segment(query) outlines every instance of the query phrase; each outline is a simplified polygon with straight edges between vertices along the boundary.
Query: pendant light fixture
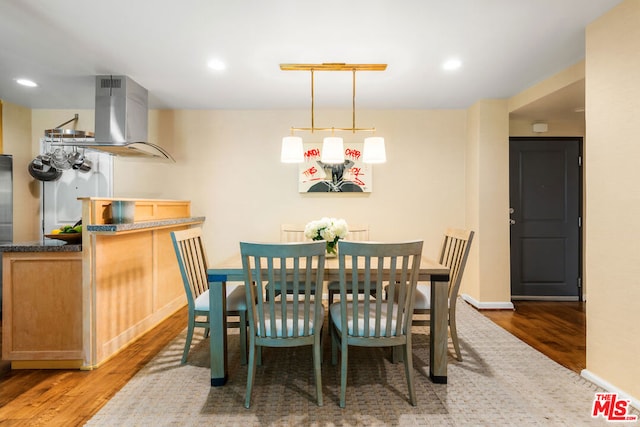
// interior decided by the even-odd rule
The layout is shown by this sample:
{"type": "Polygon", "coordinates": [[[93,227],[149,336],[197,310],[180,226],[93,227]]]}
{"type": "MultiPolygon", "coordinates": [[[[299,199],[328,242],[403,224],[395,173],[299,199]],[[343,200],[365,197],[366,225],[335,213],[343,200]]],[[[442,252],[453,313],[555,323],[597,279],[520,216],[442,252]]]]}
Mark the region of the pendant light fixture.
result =
{"type": "Polygon", "coordinates": [[[369,137],[364,139],[363,158],[363,163],[386,163],[386,153],[384,141],[384,138],[380,137],[369,137]]]}
{"type": "Polygon", "coordinates": [[[321,162],[329,164],[339,164],[344,162],[344,149],[343,138],[339,137],[332,136],[330,137],[325,137],[323,140],[323,144],[321,152],[321,162]]]}
{"type": "Polygon", "coordinates": [[[303,142],[301,137],[292,136],[288,136],[283,138],[282,142],[281,159],[281,163],[300,163],[304,160],[303,146],[303,142]]]}
{"type": "MultiPolygon", "coordinates": [[[[313,133],[317,131],[331,131],[331,136],[324,138],[321,153],[321,162],[328,164],[340,164],[344,162],[344,147],[343,138],[334,136],[335,131],[350,131],[354,133],[362,131],[375,132],[375,128],[357,128],[355,114],[356,76],[356,71],[385,71],[387,64],[357,64],[335,63],[324,63],[320,64],[279,64],[282,71],[310,71],[311,77],[311,127],[291,127],[291,136],[284,137],[282,142],[281,161],[285,163],[302,163],[304,159],[304,152],[302,144],[302,138],[293,136],[293,132],[304,131],[309,131],[313,133]],[[316,127],[314,119],[314,71],[351,71],[353,75],[352,82],[352,124],[351,128],[325,127],[316,127]]],[[[363,153],[363,163],[384,163],[386,158],[384,138],[377,136],[365,138],[363,153]]]]}

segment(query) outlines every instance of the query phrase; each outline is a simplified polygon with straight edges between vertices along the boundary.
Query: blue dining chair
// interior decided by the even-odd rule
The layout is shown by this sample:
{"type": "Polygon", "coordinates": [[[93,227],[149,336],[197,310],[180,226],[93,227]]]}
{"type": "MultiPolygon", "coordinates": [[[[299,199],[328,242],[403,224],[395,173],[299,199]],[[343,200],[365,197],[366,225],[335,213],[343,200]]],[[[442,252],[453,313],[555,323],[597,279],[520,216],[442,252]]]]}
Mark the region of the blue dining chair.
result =
{"type": "Polygon", "coordinates": [[[245,407],[249,409],[256,368],[257,358],[262,347],[291,347],[311,345],[312,349],[317,403],[319,407],[323,405],[321,374],[321,334],[324,317],[324,309],[321,298],[314,298],[314,291],[322,295],[326,246],[324,242],[283,243],[278,244],[240,242],[240,248],[245,280],[246,303],[248,308],[249,332],[249,356],[245,402],[245,407]],[[268,286],[269,283],[279,283],[282,287],[268,286]]]}
{"type": "MultiPolygon", "coordinates": [[[[178,263],[187,299],[188,309],[188,320],[186,341],[181,362],[186,363],[195,327],[205,328],[205,337],[209,336],[209,285],[207,273],[208,263],[202,236],[202,230],[199,226],[170,233],[178,263]]],[[[226,296],[226,315],[240,318],[237,322],[227,321],[227,328],[239,328],[240,334],[240,342],[241,364],[246,364],[247,360],[246,336],[247,326],[246,312],[247,308],[244,286],[228,286],[226,296]]]]}
{"type": "Polygon", "coordinates": [[[344,408],[346,404],[346,389],[349,346],[402,348],[410,403],[415,406],[416,401],[413,377],[412,345],[411,332],[414,294],[416,287],[422,253],[423,241],[394,243],[353,242],[345,241],[340,243],[338,252],[339,264],[339,287],[340,301],[329,306],[330,327],[332,340],[332,363],[337,364],[337,349],[341,349],[341,373],[340,406],[344,408]],[[363,291],[365,298],[359,299],[354,296],[363,291]],[[353,294],[353,298],[347,299],[347,294],[353,294]],[[369,297],[373,293],[375,298],[369,297]]]}
{"type": "MultiPolygon", "coordinates": [[[[456,314],[456,305],[464,271],[474,235],[474,231],[469,230],[449,228],[445,231],[438,260],[439,263],[450,268],[450,277],[448,289],[448,322],[450,334],[457,360],[461,362],[462,358],[457,331],[456,314]]],[[[414,325],[429,325],[431,306],[431,283],[417,283],[414,305],[414,325]]]]}

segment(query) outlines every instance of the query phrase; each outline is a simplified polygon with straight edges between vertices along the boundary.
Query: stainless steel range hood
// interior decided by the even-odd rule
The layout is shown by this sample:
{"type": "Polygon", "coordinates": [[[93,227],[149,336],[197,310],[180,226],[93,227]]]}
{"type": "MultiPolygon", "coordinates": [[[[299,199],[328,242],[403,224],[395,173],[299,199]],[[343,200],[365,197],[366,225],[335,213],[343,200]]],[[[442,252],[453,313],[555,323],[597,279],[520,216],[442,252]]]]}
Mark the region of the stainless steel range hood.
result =
{"type": "Polygon", "coordinates": [[[102,75],[96,77],[95,122],[95,134],[94,141],[87,141],[67,143],[63,145],[88,148],[120,156],[154,157],[166,160],[174,161],[171,155],[162,148],[147,141],[148,127],[148,94],[147,90],[127,76],[102,75]]]}

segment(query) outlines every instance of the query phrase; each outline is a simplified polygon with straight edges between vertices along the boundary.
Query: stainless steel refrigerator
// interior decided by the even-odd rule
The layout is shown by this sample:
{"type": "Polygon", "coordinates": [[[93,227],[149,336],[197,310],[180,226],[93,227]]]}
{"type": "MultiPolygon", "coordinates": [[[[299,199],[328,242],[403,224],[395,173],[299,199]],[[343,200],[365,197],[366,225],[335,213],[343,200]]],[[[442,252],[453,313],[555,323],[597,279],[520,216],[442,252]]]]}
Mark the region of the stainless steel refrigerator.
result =
{"type": "MultiPolygon", "coordinates": [[[[12,155],[0,155],[0,244],[9,244],[13,243],[13,194],[12,155]]],[[[0,317],[2,313],[2,263],[0,258],[0,317]]]]}

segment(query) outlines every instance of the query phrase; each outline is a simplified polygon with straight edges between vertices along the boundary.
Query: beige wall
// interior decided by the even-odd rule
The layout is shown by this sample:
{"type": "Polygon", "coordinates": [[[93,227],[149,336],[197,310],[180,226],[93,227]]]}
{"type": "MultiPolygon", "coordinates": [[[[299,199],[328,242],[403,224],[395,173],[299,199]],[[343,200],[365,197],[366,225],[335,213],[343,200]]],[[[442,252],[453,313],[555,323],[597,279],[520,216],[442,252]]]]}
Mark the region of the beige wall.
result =
{"type": "Polygon", "coordinates": [[[2,128],[3,134],[3,153],[13,155],[13,230],[14,242],[22,242],[38,239],[38,222],[40,205],[39,201],[41,184],[33,179],[28,172],[28,164],[33,158],[33,150],[31,136],[31,110],[11,103],[3,102],[2,128]]]}
{"type": "Polygon", "coordinates": [[[508,110],[510,114],[509,131],[509,136],[585,136],[585,126],[584,113],[573,112],[575,108],[583,106],[584,99],[574,100],[578,96],[583,94],[581,90],[585,83],[585,62],[581,61],[571,66],[511,97],[508,101],[508,110]],[[533,122],[545,122],[548,126],[548,131],[544,133],[534,133],[532,128],[533,122]],[[579,102],[577,105],[572,102],[579,102]]]}
{"type": "MultiPolygon", "coordinates": [[[[170,198],[192,200],[192,214],[207,216],[204,228],[210,262],[221,261],[237,252],[239,240],[275,241],[279,239],[280,223],[305,222],[323,216],[342,217],[351,222],[369,224],[372,239],[383,240],[420,238],[425,240],[425,252],[436,257],[443,230],[448,226],[465,227],[465,166],[466,114],[465,110],[425,111],[358,111],[358,125],[375,126],[378,134],[386,138],[388,163],[373,166],[373,192],[368,194],[300,194],[297,188],[297,165],[281,164],[279,160],[280,142],[291,126],[305,125],[309,120],[309,111],[154,110],[150,112],[149,141],[160,145],[174,156],[176,163],[118,157],[114,163],[114,197],[170,198]]],[[[73,117],[73,112],[61,110],[33,110],[34,145],[44,130],[73,117]]],[[[316,117],[317,121],[341,126],[350,120],[350,111],[327,111],[316,117]]],[[[78,129],[93,129],[93,112],[81,111],[78,129]]],[[[306,141],[319,141],[323,135],[302,134],[306,141]]],[[[364,136],[345,133],[345,140],[361,140],[364,136]]]]}
{"type": "Polygon", "coordinates": [[[587,371],[634,397],[637,405],[640,401],[640,269],[638,246],[640,231],[640,191],[636,185],[640,180],[638,162],[640,158],[640,58],[640,1],[627,0],[588,26],[586,34],[586,116],[588,138],[585,145],[586,171],[586,279],[589,285],[589,299],[587,303],[587,371]]]}
{"type": "Polygon", "coordinates": [[[510,307],[509,222],[509,177],[508,170],[509,124],[506,100],[480,100],[468,110],[466,153],[467,158],[466,173],[466,202],[465,206],[467,226],[476,232],[470,254],[461,289],[466,298],[480,308],[489,308],[510,307]]]}
{"type": "MultiPolygon", "coordinates": [[[[205,231],[212,261],[221,260],[237,252],[239,240],[278,240],[280,223],[303,223],[322,216],[344,217],[349,222],[369,225],[372,239],[382,240],[423,238],[427,242],[425,251],[435,256],[438,250],[442,232],[447,225],[464,227],[464,179],[465,111],[359,111],[359,122],[363,125],[375,125],[379,135],[386,137],[388,163],[373,166],[373,192],[368,194],[300,194],[297,189],[297,165],[284,165],[279,162],[280,141],[290,126],[308,122],[308,111],[162,111],[153,113],[151,123],[160,123],[157,139],[163,146],[168,147],[178,162],[172,167],[181,179],[166,179],[170,175],[158,176],[172,197],[194,200],[193,211],[207,216],[205,231]]],[[[349,118],[349,112],[335,112],[329,123],[342,123],[349,118]]],[[[130,168],[116,173],[117,180],[135,179],[130,168]]],[[[157,188],[157,182],[141,183],[143,192],[157,188]]],[[[322,135],[303,135],[307,141],[319,141],[322,135]]],[[[345,140],[359,140],[363,135],[344,134],[345,140]]]]}
{"type": "Polygon", "coordinates": [[[509,136],[518,137],[550,137],[548,136],[557,137],[585,137],[585,122],[583,119],[571,120],[547,120],[543,121],[548,124],[548,131],[544,133],[537,133],[533,132],[532,127],[533,122],[531,120],[517,119],[511,119],[509,123],[509,136]]]}
{"type": "MultiPolygon", "coordinates": [[[[297,165],[282,165],[279,160],[280,141],[292,125],[305,125],[309,119],[309,111],[154,110],[150,112],[149,141],[160,145],[174,156],[176,163],[118,157],[114,161],[114,197],[170,198],[192,200],[192,214],[207,216],[204,228],[210,262],[218,262],[238,252],[238,240],[274,241],[279,239],[280,223],[303,223],[322,216],[342,217],[353,223],[368,224],[374,240],[425,239],[425,254],[437,257],[443,230],[448,226],[472,228],[477,233],[472,248],[475,270],[463,283],[461,293],[469,292],[477,300],[510,304],[508,267],[508,115],[505,101],[482,101],[472,110],[475,122],[467,119],[469,112],[462,110],[366,110],[357,112],[360,126],[376,126],[378,134],[386,138],[388,163],[373,166],[373,192],[366,194],[300,194],[297,189],[297,165]],[[468,138],[477,151],[469,150],[468,138]],[[474,157],[474,163],[466,164],[469,156],[474,157]],[[480,204],[481,197],[493,202],[480,204]]],[[[77,129],[93,130],[93,111],[33,110],[31,125],[33,152],[35,156],[42,131],[79,114],[77,129]]],[[[350,111],[330,110],[316,115],[317,123],[341,125],[350,120],[350,111]]],[[[365,135],[345,133],[345,140],[360,140],[365,135]]],[[[319,141],[323,135],[301,134],[308,141],[319,141]]]]}

